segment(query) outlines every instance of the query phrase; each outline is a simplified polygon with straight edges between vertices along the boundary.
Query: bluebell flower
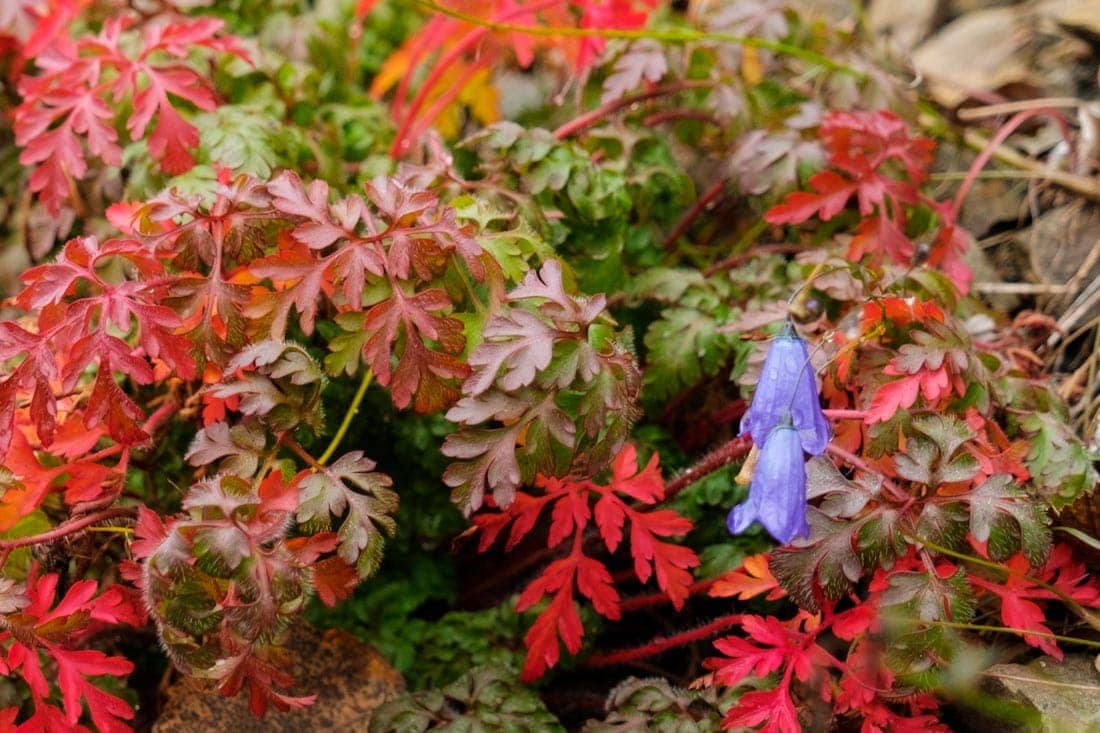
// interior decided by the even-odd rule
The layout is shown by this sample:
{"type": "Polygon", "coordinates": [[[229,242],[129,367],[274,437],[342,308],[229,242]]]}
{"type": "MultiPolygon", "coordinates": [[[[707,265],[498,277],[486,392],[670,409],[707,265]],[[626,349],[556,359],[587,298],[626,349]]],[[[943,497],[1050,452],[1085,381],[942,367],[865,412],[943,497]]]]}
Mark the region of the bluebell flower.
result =
{"type": "Polygon", "coordinates": [[[806,471],[801,435],[788,416],[772,430],[764,444],[755,467],[747,501],[733,508],[728,516],[727,525],[730,532],[737,535],[743,532],[755,521],[757,521],[776,539],[785,545],[796,537],[809,537],[809,529],[806,518],[806,471]]]}
{"type": "Polygon", "coordinates": [[[805,341],[798,336],[792,324],[789,320],[784,328],[771,342],[752,401],[741,422],[741,434],[751,433],[754,444],[761,449],[785,416],[789,415],[803,450],[812,455],[819,455],[824,451],[830,439],[830,428],[820,406],[816,382],[805,341]]]}

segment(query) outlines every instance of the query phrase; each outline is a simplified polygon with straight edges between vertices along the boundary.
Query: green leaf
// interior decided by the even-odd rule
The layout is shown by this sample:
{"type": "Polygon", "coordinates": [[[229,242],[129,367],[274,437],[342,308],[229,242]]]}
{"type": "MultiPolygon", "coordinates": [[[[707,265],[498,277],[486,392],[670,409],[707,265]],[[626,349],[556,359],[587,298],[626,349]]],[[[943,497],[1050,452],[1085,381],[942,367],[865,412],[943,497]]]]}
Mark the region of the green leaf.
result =
{"type": "Polygon", "coordinates": [[[306,474],[300,481],[300,501],[296,516],[298,521],[313,526],[330,522],[332,517],[344,515],[337,532],[340,542],[337,554],[346,562],[357,568],[361,579],[374,574],[380,563],[384,541],[383,532],[392,536],[397,528],[392,515],[398,509],[398,495],[388,487],[393,483],[388,476],[374,471],[375,463],[364,457],[362,451],[353,451],[342,456],[330,465],[318,471],[306,474]]]}
{"type": "Polygon", "coordinates": [[[655,733],[718,733],[721,729],[722,716],[714,688],[699,690],[687,690],[673,686],[663,678],[640,679],[631,677],[618,684],[609,694],[605,704],[608,714],[603,721],[590,720],[584,725],[583,733],[626,733],[630,731],[651,731],[655,733]]]}
{"type": "Polygon", "coordinates": [[[906,443],[905,451],[895,456],[895,464],[898,474],[907,480],[926,485],[933,485],[933,465],[938,455],[936,447],[931,441],[919,438],[911,438],[906,443]]]}
{"type": "Polygon", "coordinates": [[[458,222],[473,222],[477,228],[477,241],[499,264],[507,279],[512,282],[520,282],[530,269],[532,261],[538,262],[553,257],[553,250],[524,219],[519,219],[497,210],[483,200],[470,196],[462,196],[452,201],[450,205],[454,208],[458,222]]]}
{"type": "Polygon", "coordinates": [[[834,519],[855,517],[873,499],[878,496],[882,483],[882,476],[862,477],[856,482],[844,477],[832,462],[823,456],[813,456],[806,462],[807,482],[807,499],[826,497],[819,506],[820,510],[834,519]]]}
{"type": "Polygon", "coordinates": [[[535,691],[521,683],[513,670],[494,666],[474,668],[452,683],[441,689],[406,694],[384,703],[372,712],[369,729],[370,733],[418,733],[429,730],[460,732],[541,733],[554,733],[565,730],[546,707],[535,691]]]}
{"type": "Polygon", "coordinates": [[[367,334],[364,328],[366,313],[357,311],[338,314],[335,320],[342,330],[340,334],[330,339],[328,345],[331,352],[324,359],[325,370],[331,377],[339,377],[342,373],[352,377],[358,370],[361,360],[362,351],[367,339],[367,334]]]}
{"type": "Polygon", "coordinates": [[[931,439],[939,450],[939,454],[945,461],[951,458],[963,443],[974,437],[973,431],[962,421],[951,415],[939,414],[924,414],[914,418],[912,424],[913,428],[931,439]]]}
{"type": "Polygon", "coordinates": [[[807,518],[811,527],[811,539],[809,544],[780,547],[773,552],[770,567],[780,584],[800,607],[815,612],[820,609],[820,601],[824,598],[835,600],[847,593],[862,576],[864,568],[855,551],[855,536],[860,527],[859,523],[835,520],[813,507],[809,507],[807,518]]]}
{"type": "Polygon", "coordinates": [[[1049,519],[1044,511],[1018,487],[1014,485],[1012,477],[1007,475],[995,475],[966,495],[965,500],[970,506],[970,531],[976,539],[982,542],[990,541],[995,528],[998,532],[997,543],[1000,547],[1014,547],[1010,540],[1003,535],[1010,529],[1003,523],[1007,520],[1013,520],[1018,530],[1018,539],[1014,546],[1022,549],[1029,562],[1037,568],[1044,562],[1050,547],[1051,535],[1048,525],[1049,519]]]}
{"type": "Polygon", "coordinates": [[[650,325],[644,339],[647,350],[644,382],[649,398],[664,399],[698,382],[705,376],[714,376],[726,362],[736,343],[736,335],[719,332],[719,324],[712,316],[691,308],[675,307],[662,311],[661,318],[650,325]]]}
{"type": "Polygon", "coordinates": [[[956,568],[950,576],[943,578],[936,572],[894,572],[889,577],[889,586],[882,594],[881,602],[884,614],[893,615],[900,611],[914,619],[924,622],[943,620],[962,623],[967,623],[972,619],[977,606],[966,573],[962,568],[956,568]]]}
{"type": "Polygon", "coordinates": [[[1039,411],[1026,415],[1021,422],[1021,427],[1031,447],[1026,459],[1026,464],[1032,476],[1032,484],[1055,511],[1066,507],[1084,492],[1092,490],[1100,480],[1089,453],[1074,433],[1063,415],[1045,411],[1039,411]]]}
{"type": "Polygon", "coordinates": [[[261,105],[221,105],[211,112],[196,115],[194,121],[201,134],[201,148],[209,162],[264,179],[270,178],[273,170],[279,166],[282,151],[286,150],[290,138],[294,136],[294,128],[284,126],[261,105]]]}

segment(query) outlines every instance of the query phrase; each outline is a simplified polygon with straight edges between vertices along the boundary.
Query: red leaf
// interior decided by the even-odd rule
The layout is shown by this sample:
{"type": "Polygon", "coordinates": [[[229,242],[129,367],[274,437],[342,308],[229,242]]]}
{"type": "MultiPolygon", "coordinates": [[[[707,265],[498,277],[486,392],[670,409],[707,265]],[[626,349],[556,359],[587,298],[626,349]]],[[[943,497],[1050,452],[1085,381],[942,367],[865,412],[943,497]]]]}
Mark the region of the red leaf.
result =
{"type": "Polygon", "coordinates": [[[336,603],[347,598],[359,583],[359,577],[356,569],[338,556],[330,556],[315,563],[311,566],[312,572],[311,578],[313,587],[319,599],[328,607],[334,607],[336,603]]]}
{"type": "Polygon", "coordinates": [[[82,698],[86,702],[90,715],[98,730],[107,733],[129,733],[130,729],[122,720],[133,719],[133,711],[125,701],[100,689],[87,681],[86,676],[105,675],[124,676],[133,671],[134,664],[120,657],[108,657],[98,650],[81,650],[71,651],[51,646],[48,651],[57,664],[57,682],[61,691],[68,724],[72,726],[77,723],[83,710],[80,702],[82,698]]]}
{"type": "Polygon", "coordinates": [[[867,254],[873,255],[872,264],[877,265],[883,253],[888,255],[893,262],[912,262],[915,249],[915,245],[895,220],[884,214],[862,219],[855,235],[849,244],[848,253],[849,260],[857,261],[867,254]]]}
{"type": "Polygon", "coordinates": [[[699,560],[694,551],[687,547],[657,540],[657,536],[676,536],[686,534],[692,527],[691,522],[670,510],[643,513],[627,510],[631,523],[631,553],[634,558],[635,573],[641,582],[647,582],[651,573],[651,564],[659,586],[678,611],[689,596],[692,579],[689,569],[698,566],[699,560]]]}
{"type": "Polygon", "coordinates": [[[788,195],[783,203],[772,207],[765,215],[765,220],[772,224],[796,224],[801,223],[816,215],[824,221],[829,220],[843,210],[848,201],[857,190],[856,184],[833,172],[826,170],[813,175],[809,181],[815,192],[795,192],[788,195]]]}
{"type": "MultiPolygon", "coordinates": [[[[1030,565],[1020,552],[1004,563],[1010,572],[1001,580],[993,581],[971,574],[970,579],[973,584],[999,597],[1001,604],[1001,617],[1005,625],[1018,632],[1026,643],[1043,651],[1061,661],[1063,655],[1055,640],[1027,632],[1049,635],[1054,634],[1046,624],[1045,610],[1040,603],[1058,598],[1055,594],[1034,582],[1029,575],[1030,565]]],[[[1072,550],[1066,545],[1055,545],[1046,563],[1033,574],[1036,578],[1058,588],[1083,606],[1090,608],[1100,608],[1100,587],[1082,565],[1073,559],[1072,550]]]]}
{"type": "Polygon", "coordinates": [[[134,540],[131,544],[131,549],[135,558],[141,559],[149,557],[154,553],[167,536],[169,527],[164,524],[159,515],[144,505],[138,507],[138,518],[134,531],[134,540]]]}
{"type": "Polygon", "coordinates": [[[781,685],[771,690],[746,692],[739,699],[737,703],[727,711],[723,724],[723,729],[736,729],[756,726],[764,722],[764,727],[757,729],[758,733],[801,733],[802,728],[786,685],[781,685]]]}
{"type": "Polygon", "coordinates": [[[611,575],[607,569],[602,563],[582,555],[578,558],[577,571],[577,586],[582,595],[590,599],[593,603],[595,610],[603,616],[612,620],[618,620],[620,616],[620,598],[612,583],[611,575]]]}
{"type": "Polygon", "coordinates": [[[637,449],[631,444],[626,444],[614,460],[612,466],[612,478],[610,487],[613,491],[624,494],[646,504],[655,504],[664,498],[665,492],[664,481],[659,468],[659,457],[655,452],[642,470],[637,469],[637,449]]]}
{"type": "Polygon", "coordinates": [[[0,630],[0,641],[9,641],[8,661],[12,672],[20,671],[31,690],[36,712],[20,729],[41,730],[84,730],[77,725],[86,705],[97,730],[118,733],[131,730],[123,721],[133,717],[133,711],[125,701],[91,684],[86,678],[99,675],[126,676],[133,670],[133,664],[122,657],[110,657],[99,651],[67,648],[79,640],[92,622],[140,624],[143,615],[134,608],[118,587],[112,587],[97,597],[95,581],[78,581],[54,607],[58,577],[55,573],[36,577],[33,568],[25,589],[29,603],[21,613],[9,616],[5,632],[0,630]],[[56,683],[60,691],[64,710],[64,715],[44,701],[50,696],[50,686],[42,673],[39,660],[40,650],[50,656],[56,666],[56,683]]]}
{"type": "Polygon", "coordinates": [[[783,622],[772,616],[745,615],[742,620],[742,627],[751,640],[730,636],[715,642],[715,648],[727,656],[705,660],[705,667],[716,670],[714,678],[724,685],[733,686],[749,675],[763,677],[784,666],[788,667],[786,674],[804,682],[809,680],[817,670],[836,665],[833,658],[812,640],[817,619],[803,611],[790,620],[783,622]]]}
{"type": "Polygon", "coordinates": [[[579,652],[583,635],[583,627],[573,601],[573,578],[577,562],[572,558],[565,558],[549,565],[541,577],[531,584],[521,596],[516,609],[521,612],[535,603],[548,593],[553,594],[550,604],[538,617],[524,638],[528,651],[521,678],[529,682],[537,679],[549,668],[557,664],[560,654],[558,643],[559,635],[570,654],[579,652]]]}
{"type": "MultiPolygon", "coordinates": [[[[224,23],[214,18],[187,19],[173,24],[147,24],[140,44],[130,44],[123,22],[115,17],[104,23],[100,34],[52,44],[50,54],[37,59],[44,72],[37,76],[24,75],[18,84],[23,101],[14,112],[16,143],[24,148],[19,160],[25,165],[38,165],[30,177],[30,189],[38,193],[51,212],[56,215],[75,181],[81,180],[88,172],[82,139],[90,154],[113,166],[121,165],[121,150],[115,129],[117,104],[129,96],[133,110],[126,126],[133,139],[141,138],[154,115],[158,120],[148,140],[150,151],[170,174],[185,172],[194,162],[189,150],[198,144],[198,131],[175,111],[168,94],[187,100],[204,111],[213,109],[214,99],[207,82],[193,69],[181,62],[165,64],[152,62],[155,57],[165,55],[183,60],[197,47],[246,55],[233,38],[216,38],[224,23]],[[137,57],[128,55],[132,45],[137,57]]],[[[76,15],[71,4],[50,12],[32,46],[37,50],[65,19],[76,15]]]]}
{"type": "Polygon", "coordinates": [[[665,542],[658,538],[682,535],[692,528],[691,522],[667,509],[650,512],[638,511],[627,505],[615,491],[651,504],[664,497],[664,486],[655,455],[641,471],[637,470],[637,451],[630,445],[615,458],[611,483],[604,487],[592,481],[538,476],[535,484],[546,493],[536,498],[520,491],[507,510],[477,515],[473,522],[483,534],[478,549],[485,552],[511,523],[511,530],[506,549],[511,549],[532,529],[546,504],[552,504],[547,544],[553,548],[573,536],[573,550],[569,556],[552,562],[521,594],[516,607],[521,612],[535,605],[547,595],[554,596],[526,637],[529,653],[524,674],[532,680],[559,661],[558,633],[571,654],[579,651],[583,630],[573,605],[573,583],[600,615],[616,621],[621,615],[620,597],[606,565],[579,552],[585,530],[593,516],[608,549],[614,553],[621,542],[626,518],[631,522],[631,547],[636,573],[643,583],[655,574],[659,586],[678,609],[690,593],[692,577],[688,569],[698,566],[698,558],[690,548],[665,542]]]}

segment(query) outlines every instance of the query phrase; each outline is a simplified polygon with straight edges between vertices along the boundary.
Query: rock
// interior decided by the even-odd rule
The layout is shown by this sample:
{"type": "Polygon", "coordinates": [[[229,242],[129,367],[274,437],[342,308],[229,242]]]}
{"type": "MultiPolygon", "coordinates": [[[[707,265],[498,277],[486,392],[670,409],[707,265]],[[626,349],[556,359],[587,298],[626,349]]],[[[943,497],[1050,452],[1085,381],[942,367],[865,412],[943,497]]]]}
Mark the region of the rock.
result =
{"type": "Polygon", "coordinates": [[[1077,202],[1044,211],[1030,227],[1018,233],[1019,238],[1028,249],[1032,269],[1042,282],[1054,284],[1066,284],[1075,278],[1086,282],[1100,275],[1100,263],[1093,259],[1094,266],[1087,272],[1078,272],[1081,268],[1089,263],[1091,254],[1095,248],[1100,247],[1100,209],[1093,205],[1077,202]]]}
{"type": "Polygon", "coordinates": [[[183,679],[170,687],[166,704],[153,727],[153,733],[193,733],[222,730],[237,733],[319,733],[333,731],[366,731],[371,711],[381,703],[399,694],[405,687],[400,674],[385,661],[378,652],[346,632],[334,629],[322,632],[301,625],[292,632],[286,646],[293,661],[291,672],[297,683],[291,694],[317,694],[317,700],[312,707],[283,713],[271,710],[262,718],[256,718],[249,710],[246,691],[232,699],[200,690],[183,679]]]}
{"type": "Polygon", "coordinates": [[[895,0],[872,0],[867,13],[867,25],[871,32],[887,41],[891,50],[905,56],[927,35],[930,30],[937,11],[938,0],[910,0],[906,3],[895,0]]]}
{"type": "Polygon", "coordinates": [[[969,12],[950,23],[914,50],[913,63],[918,72],[926,79],[930,95],[944,107],[955,108],[975,91],[991,92],[1007,85],[1031,82],[1031,71],[1026,60],[1020,52],[1030,36],[1023,12],[1014,7],[1001,7],[969,12]]]}
{"type": "Polygon", "coordinates": [[[1045,0],[1038,5],[1037,11],[1039,15],[1049,19],[1067,28],[1088,32],[1095,36],[1100,37],[1100,4],[1095,0],[1045,0]]]}
{"type": "Polygon", "coordinates": [[[1100,314],[1100,216],[1100,209],[1090,204],[1076,202],[1048,211],[1038,218],[1032,226],[1017,234],[1029,252],[1032,270],[1042,282],[1058,285],[1065,285],[1066,291],[1055,297],[1047,307],[1056,314],[1060,333],[1069,333],[1100,314]]]}
{"type": "Polygon", "coordinates": [[[1012,664],[998,664],[985,670],[983,690],[997,699],[1019,707],[1015,723],[990,719],[970,728],[985,733],[1025,733],[1100,733],[1100,676],[1090,655],[1068,655],[1062,664],[1047,656],[1028,665],[1012,664]]]}

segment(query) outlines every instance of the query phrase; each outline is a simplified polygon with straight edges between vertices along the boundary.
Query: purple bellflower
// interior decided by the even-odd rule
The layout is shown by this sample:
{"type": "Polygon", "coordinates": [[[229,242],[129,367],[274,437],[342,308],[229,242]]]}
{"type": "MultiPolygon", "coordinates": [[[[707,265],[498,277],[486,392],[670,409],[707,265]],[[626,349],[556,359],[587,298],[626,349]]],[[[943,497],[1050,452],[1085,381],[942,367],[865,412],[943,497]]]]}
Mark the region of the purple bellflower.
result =
{"type": "Polygon", "coordinates": [[[730,532],[739,535],[756,520],[776,539],[785,545],[797,537],[808,537],[809,531],[806,516],[806,481],[805,454],[820,455],[828,445],[831,436],[829,425],[820,406],[815,376],[806,345],[789,320],[769,348],[752,402],[741,421],[741,435],[749,433],[760,452],[754,469],[747,501],[731,510],[726,521],[730,532]]]}
{"type": "Polygon", "coordinates": [[[798,336],[792,323],[788,321],[781,332],[771,342],[752,401],[741,422],[741,434],[750,433],[754,444],[760,448],[764,447],[774,429],[787,416],[796,431],[803,451],[812,455],[821,455],[831,438],[829,425],[820,406],[815,376],[805,341],[798,336]]]}
{"type": "Polygon", "coordinates": [[[806,473],[801,433],[792,425],[789,415],[771,431],[760,454],[754,470],[747,501],[733,508],[728,516],[727,525],[730,532],[736,535],[744,532],[754,521],[758,521],[776,539],[785,545],[797,537],[809,537],[809,528],[806,518],[806,473]]]}

